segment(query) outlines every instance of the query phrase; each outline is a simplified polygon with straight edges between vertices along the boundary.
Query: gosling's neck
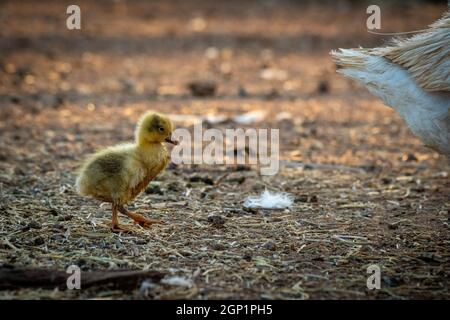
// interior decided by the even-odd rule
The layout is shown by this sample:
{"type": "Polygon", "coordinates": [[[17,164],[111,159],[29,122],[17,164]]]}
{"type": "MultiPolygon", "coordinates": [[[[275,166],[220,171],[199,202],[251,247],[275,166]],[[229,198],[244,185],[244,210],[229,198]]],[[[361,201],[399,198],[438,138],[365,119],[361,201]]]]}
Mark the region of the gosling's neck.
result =
{"type": "Polygon", "coordinates": [[[164,153],[163,150],[165,150],[165,146],[160,142],[146,142],[142,143],[142,142],[138,143],[136,143],[136,152],[138,156],[144,164],[149,165],[159,160],[159,158],[160,154],[164,153]]]}
{"type": "Polygon", "coordinates": [[[158,149],[165,146],[160,142],[158,141],[152,142],[144,140],[138,140],[136,143],[136,147],[139,151],[144,152],[154,152],[156,148],[157,149],[158,149]]]}

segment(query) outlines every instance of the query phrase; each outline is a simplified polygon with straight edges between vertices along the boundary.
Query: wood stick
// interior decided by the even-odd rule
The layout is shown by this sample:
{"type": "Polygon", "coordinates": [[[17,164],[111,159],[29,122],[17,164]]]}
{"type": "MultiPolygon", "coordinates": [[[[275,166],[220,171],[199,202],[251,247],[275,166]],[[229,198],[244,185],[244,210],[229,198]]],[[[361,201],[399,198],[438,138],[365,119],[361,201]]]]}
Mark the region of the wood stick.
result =
{"type": "Polygon", "coordinates": [[[281,160],[280,159],[280,164],[286,167],[291,168],[307,168],[319,170],[332,170],[345,171],[359,173],[368,171],[363,168],[359,167],[353,167],[341,165],[326,164],[314,163],[305,163],[297,161],[281,160]]]}
{"type": "MultiPolygon", "coordinates": [[[[34,288],[38,287],[43,288],[58,288],[63,290],[67,289],[67,279],[72,275],[64,271],[51,269],[35,268],[14,268],[0,267],[0,290],[9,289],[30,288],[34,288]]],[[[154,282],[158,282],[163,278],[164,274],[156,271],[140,270],[98,270],[94,271],[81,271],[81,275],[80,280],[82,289],[94,286],[110,286],[123,289],[132,289],[137,288],[142,281],[148,279],[154,282]]]]}

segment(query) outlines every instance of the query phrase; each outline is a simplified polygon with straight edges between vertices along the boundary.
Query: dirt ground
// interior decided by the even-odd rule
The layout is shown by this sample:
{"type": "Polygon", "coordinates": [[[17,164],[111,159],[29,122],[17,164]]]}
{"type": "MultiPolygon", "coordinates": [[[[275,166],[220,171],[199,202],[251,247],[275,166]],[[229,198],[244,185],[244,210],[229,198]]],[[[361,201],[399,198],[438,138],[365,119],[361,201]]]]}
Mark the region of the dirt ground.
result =
{"type": "MultiPolygon", "coordinates": [[[[168,281],[149,284],[129,290],[99,287],[82,290],[24,289],[0,291],[0,299],[42,298],[265,299],[450,299],[449,160],[426,148],[411,133],[402,119],[359,85],[338,75],[328,53],[332,48],[382,45],[389,37],[370,35],[365,28],[367,3],[354,1],[322,2],[270,1],[77,1],[82,11],[82,30],[66,30],[66,1],[1,1],[0,10],[0,262],[4,268],[27,266],[62,270],[75,263],[84,271],[112,269],[159,270],[168,281]],[[86,156],[101,147],[131,140],[137,118],[146,110],[156,110],[171,115],[177,127],[192,128],[192,116],[221,115],[228,117],[259,109],[268,112],[263,121],[243,127],[279,128],[282,166],[275,176],[260,176],[258,168],[246,166],[171,165],[128,207],[167,223],[147,230],[135,225],[133,234],[118,234],[110,232],[110,206],[78,196],[73,188],[77,168],[86,156]],[[247,210],[242,205],[247,196],[258,194],[265,189],[290,193],[296,200],[290,210],[247,210]],[[380,265],[382,278],[381,290],[368,291],[366,284],[368,265],[380,265]],[[188,83],[207,80],[218,89],[209,97],[192,96],[188,83]],[[284,164],[293,162],[307,164],[296,168],[284,164]],[[185,281],[170,281],[176,275],[185,281]]],[[[412,1],[407,4],[381,2],[383,32],[419,30],[440,17],[446,8],[446,1],[430,3],[412,1]]],[[[208,127],[233,128],[243,126],[228,120],[208,127]]],[[[132,225],[123,216],[122,223],[132,225]]]]}

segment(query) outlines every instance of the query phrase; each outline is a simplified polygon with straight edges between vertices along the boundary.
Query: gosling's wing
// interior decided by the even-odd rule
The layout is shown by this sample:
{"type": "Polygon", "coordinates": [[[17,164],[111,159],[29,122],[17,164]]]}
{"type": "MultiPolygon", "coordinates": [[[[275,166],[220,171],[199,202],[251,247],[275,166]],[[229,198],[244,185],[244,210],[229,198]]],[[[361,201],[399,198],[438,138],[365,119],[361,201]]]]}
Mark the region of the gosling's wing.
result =
{"type": "Polygon", "coordinates": [[[93,154],[86,162],[84,166],[84,175],[88,177],[94,183],[100,183],[105,180],[114,180],[118,183],[122,181],[125,182],[126,178],[129,174],[129,166],[132,150],[132,145],[120,145],[118,146],[110,147],[93,154]]]}

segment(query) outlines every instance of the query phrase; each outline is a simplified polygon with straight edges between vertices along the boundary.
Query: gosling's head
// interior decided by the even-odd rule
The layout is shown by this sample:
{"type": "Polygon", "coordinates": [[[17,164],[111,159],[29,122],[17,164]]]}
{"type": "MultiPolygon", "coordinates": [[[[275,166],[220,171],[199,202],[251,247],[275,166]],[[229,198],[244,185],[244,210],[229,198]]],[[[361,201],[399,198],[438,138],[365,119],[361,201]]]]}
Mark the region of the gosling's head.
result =
{"type": "Polygon", "coordinates": [[[171,121],[165,116],[157,113],[151,112],[146,112],[140,119],[137,126],[135,135],[136,137],[136,142],[140,145],[144,145],[150,143],[155,143],[166,142],[174,144],[178,144],[178,142],[171,139],[173,128],[171,121]]]}

